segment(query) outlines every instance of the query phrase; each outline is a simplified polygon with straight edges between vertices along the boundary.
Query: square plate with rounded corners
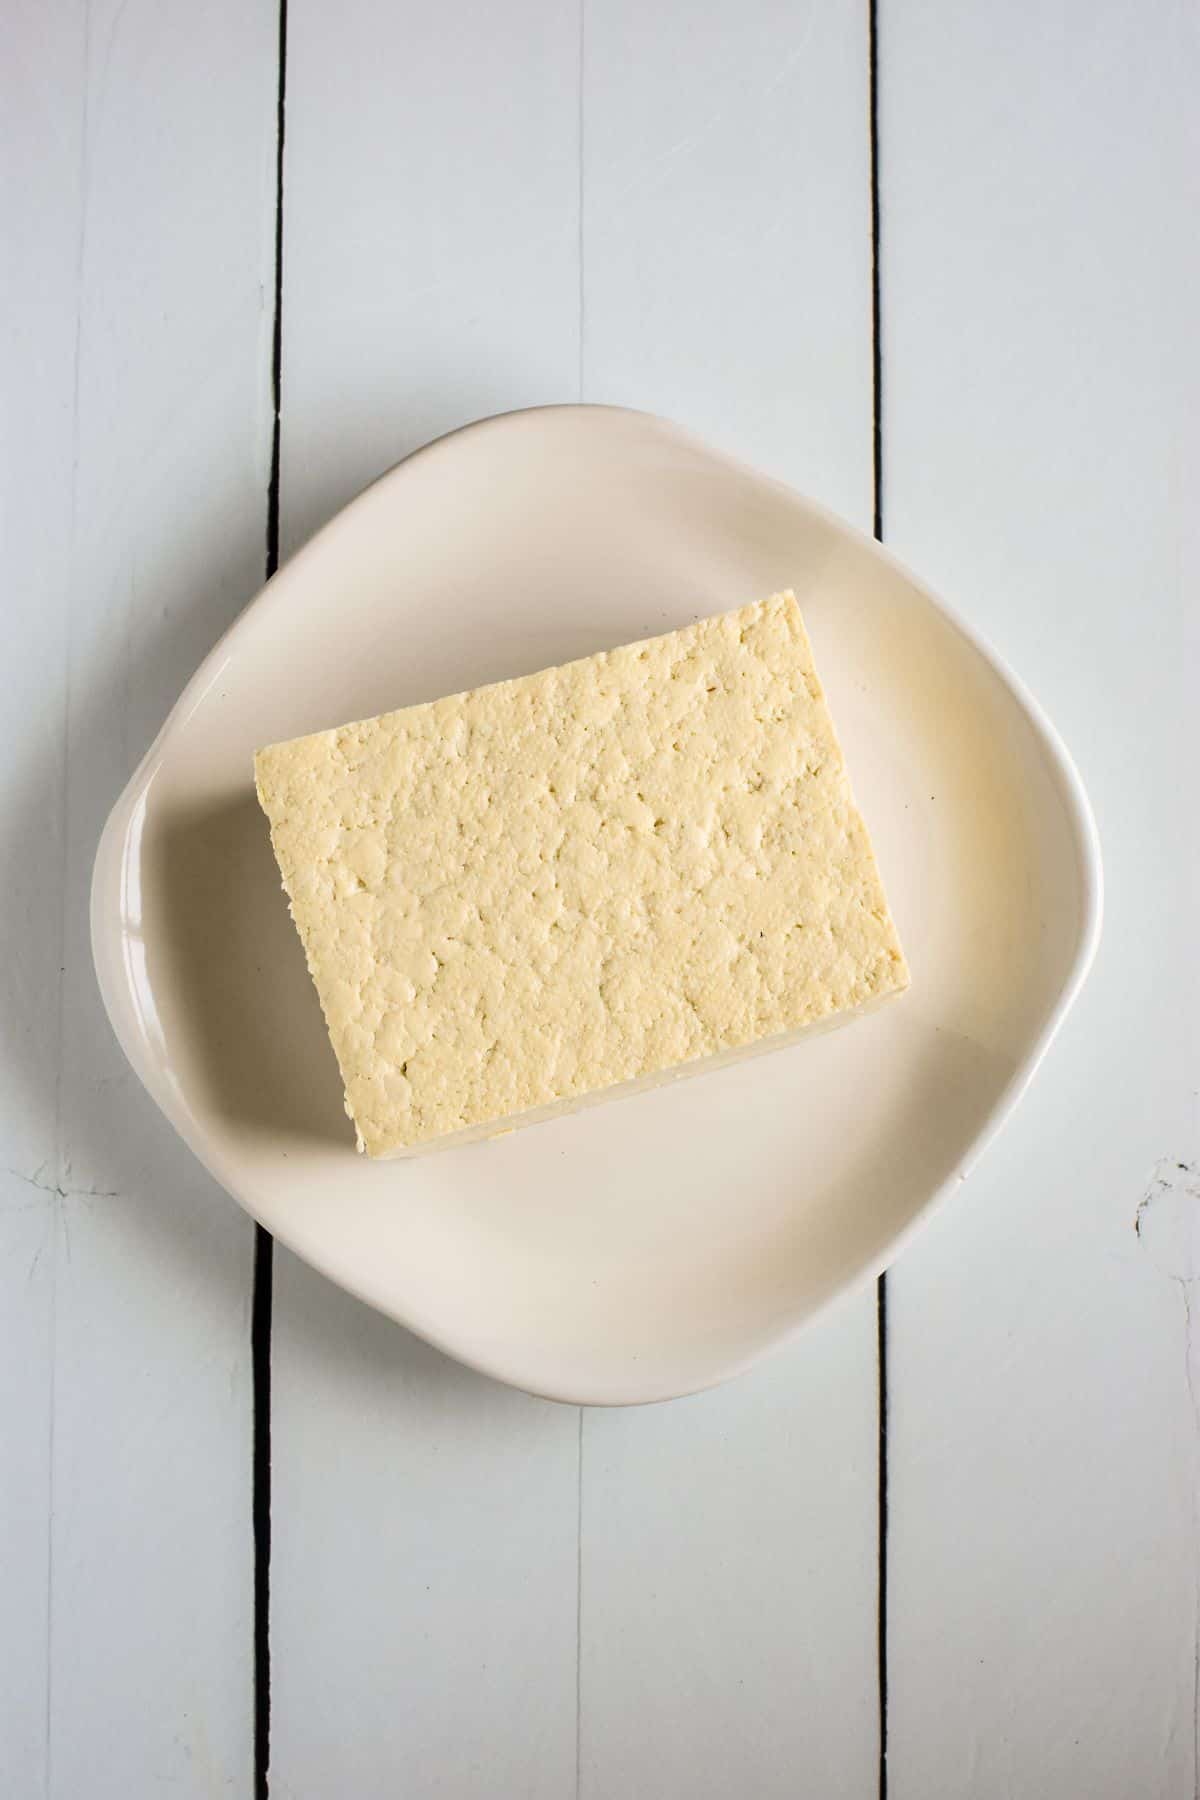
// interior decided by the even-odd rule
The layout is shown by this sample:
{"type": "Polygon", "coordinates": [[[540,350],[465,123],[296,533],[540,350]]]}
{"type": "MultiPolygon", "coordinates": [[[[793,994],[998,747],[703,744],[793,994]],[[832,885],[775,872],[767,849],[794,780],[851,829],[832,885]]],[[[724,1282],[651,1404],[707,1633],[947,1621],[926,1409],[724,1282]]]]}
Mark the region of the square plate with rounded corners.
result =
{"type": "Polygon", "coordinates": [[[840,1292],[878,1273],[929,1206],[965,1175],[1030,1078],[1087,971],[1100,928],[1100,861],[1089,806],[1066,751],[1027,693],[972,632],[878,546],[789,489],[712,451],[666,421],[619,409],[565,405],[485,419],[419,451],[366,490],[286,565],[204,661],[112,812],[99,846],[92,893],[93,947],[102,993],[118,1037],[143,1084],[208,1169],[251,1214],[314,1266],[459,1360],[540,1395],[588,1403],[641,1402],[694,1391],[741,1371],[840,1292]],[[654,635],[789,586],[796,591],[913,972],[911,993],[876,1014],[784,1050],[480,1144],[383,1164],[356,1156],[335,1065],[253,792],[251,758],[258,746],[654,635]]]}

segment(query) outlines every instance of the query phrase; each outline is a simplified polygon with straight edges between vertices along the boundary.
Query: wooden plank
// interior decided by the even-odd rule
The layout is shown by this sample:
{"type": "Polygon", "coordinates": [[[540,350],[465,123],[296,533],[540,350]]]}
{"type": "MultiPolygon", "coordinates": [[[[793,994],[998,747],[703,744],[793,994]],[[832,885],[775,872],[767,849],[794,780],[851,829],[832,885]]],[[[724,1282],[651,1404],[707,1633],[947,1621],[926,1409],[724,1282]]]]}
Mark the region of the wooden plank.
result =
{"type": "Polygon", "coordinates": [[[677,419],[731,453],[756,462],[869,529],[873,504],[870,171],[867,22],[853,6],[795,8],[785,0],[715,0],[701,8],[673,0],[649,8],[627,0],[586,7],[584,106],[584,271],[582,373],[586,400],[630,404],[677,419]]]}
{"type": "Polygon", "coordinates": [[[872,1792],[878,1765],[876,1673],[876,1371],[873,1314],[856,1302],[841,1307],[762,1367],[727,1388],[662,1407],[584,1415],[581,1622],[581,1793],[585,1796],[683,1794],[713,1800],[732,1794],[856,1796],[872,1792]]]}
{"type": "MultiPolygon", "coordinates": [[[[277,1251],[273,1350],[272,1791],[301,1800],[341,1792],[369,1797],[442,1792],[458,1800],[520,1794],[558,1800],[574,1788],[578,1461],[578,1413],[498,1388],[450,1364],[277,1251]]],[[[421,441],[483,413],[578,395],[578,24],[574,12],[543,0],[496,8],[460,0],[438,7],[292,0],[289,17],[285,238],[282,527],[291,548],[364,483],[421,441]]]]}
{"type": "Polygon", "coordinates": [[[273,1352],[272,1791],[296,1800],[342,1791],[360,1796],[443,1793],[455,1796],[517,1794],[556,1800],[574,1786],[577,1413],[506,1390],[454,1364],[341,1292],[286,1252],[277,1251],[273,1352]]]}
{"type": "Polygon", "coordinates": [[[91,858],[104,814],[191,668],[261,577],[269,426],[264,321],[271,252],[274,13],[266,7],[96,4],[84,7],[22,5],[6,36],[7,120],[15,145],[4,203],[9,316],[5,489],[9,600],[0,619],[13,756],[5,762],[1,799],[7,874],[0,899],[6,1064],[1,1107],[4,1304],[0,1306],[4,1419],[0,1660],[0,1789],[16,1794],[248,1794],[252,1790],[248,1331],[251,1229],[169,1133],[129,1074],[103,1019],[91,969],[86,913],[91,858]]]}
{"type": "Polygon", "coordinates": [[[82,19],[54,12],[42,20],[28,3],[10,24],[5,86],[11,169],[29,168],[21,182],[9,173],[1,191],[6,332],[2,351],[8,428],[1,434],[8,598],[0,613],[4,658],[4,708],[12,739],[0,779],[0,841],[7,851],[0,895],[0,1012],[5,1074],[0,1090],[0,1591],[0,1790],[42,1797],[48,1782],[50,1504],[55,1210],[52,1172],[56,1155],[56,1068],[60,1036],[57,1003],[62,939],[64,602],[70,583],[70,561],[62,525],[71,479],[72,350],[75,322],[84,33],[82,19]],[[31,792],[43,798],[41,829],[30,834],[31,792]],[[55,90],[74,99],[52,125],[55,90]]]}
{"type": "Polygon", "coordinates": [[[285,226],[285,386],[282,481],[284,550],[290,552],[367,482],[418,445],[474,418],[520,406],[578,398],[578,22],[573,10],[546,0],[515,0],[501,9],[476,0],[430,6],[356,0],[332,10],[312,0],[290,5],[285,226]]]}
{"type": "Polygon", "coordinates": [[[887,540],[954,598],[1031,683],[1075,750],[1096,806],[1108,866],[1106,935],[1090,985],[1033,1091],[958,1198],[891,1279],[891,1791],[898,1796],[1191,1794],[1196,1783],[1198,1345],[1195,1318],[1200,980],[1193,935],[1200,890],[1194,792],[1199,756],[1196,505],[1200,409],[1193,298],[1198,286],[1200,44],[1188,9],[1060,0],[1037,8],[904,0],[881,9],[885,518],[887,540]]]}
{"type": "Polygon", "coordinates": [[[0,1640],[0,1778],[4,1791],[39,1797],[47,1794],[49,1678],[48,1592],[50,1565],[51,1424],[53,1401],[53,1256],[54,1210],[50,1199],[36,1197],[22,1179],[6,1169],[0,1196],[0,1409],[3,1461],[0,1471],[0,1586],[5,1597],[0,1640]]]}
{"type": "MultiPolygon", "coordinates": [[[[642,6],[621,0],[586,10],[584,107],[584,397],[621,401],[665,413],[819,497],[869,530],[872,506],[871,266],[866,14],[853,7],[800,9],[777,3],[642,6]]],[[[583,1428],[580,1791],[585,1796],[835,1795],[874,1792],[878,1758],[876,1679],[877,1380],[874,1294],[845,1303],[760,1370],[722,1390],[662,1409],[586,1414],[583,1428]]]]}

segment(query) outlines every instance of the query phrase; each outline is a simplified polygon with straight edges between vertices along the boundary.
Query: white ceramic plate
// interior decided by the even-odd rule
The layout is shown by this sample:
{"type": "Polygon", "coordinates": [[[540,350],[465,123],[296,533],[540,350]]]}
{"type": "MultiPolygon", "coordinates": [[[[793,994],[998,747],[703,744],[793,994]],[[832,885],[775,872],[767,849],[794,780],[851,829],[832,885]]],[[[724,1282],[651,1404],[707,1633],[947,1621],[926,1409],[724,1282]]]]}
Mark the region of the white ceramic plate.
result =
{"type": "Polygon", "coordinates": [[[1065,750],[1028,695],[972,632],[877,546],[790,490],[713,452],[668,423],[623,410],[570,406],[499,416],[440,440],[391,471],[329,524],[262,592],[197,671],[110,817],[98,851],[92,899],[93,946],[101,989],[120,1042],[147,1089],[206,1166],[252,1215],[317,1268],[454,1356],[518,1386],[565,1400],[613,1403],[670,1397],[728,1378],[799,1327],[833,1296],[877,1273],[934,1201],[963,1178],[1028,1081],[1084,976],[1099,933],[1100,864],[1090,809],[1065,750]],[[911,994],[875,1015],[775,1054],[485,1143],[385,1165],[356,1156],[333,1059],[253,794],[250,759],[256,746],[656,634],[789,585],[797,592],[913,972],[911,994]]]}

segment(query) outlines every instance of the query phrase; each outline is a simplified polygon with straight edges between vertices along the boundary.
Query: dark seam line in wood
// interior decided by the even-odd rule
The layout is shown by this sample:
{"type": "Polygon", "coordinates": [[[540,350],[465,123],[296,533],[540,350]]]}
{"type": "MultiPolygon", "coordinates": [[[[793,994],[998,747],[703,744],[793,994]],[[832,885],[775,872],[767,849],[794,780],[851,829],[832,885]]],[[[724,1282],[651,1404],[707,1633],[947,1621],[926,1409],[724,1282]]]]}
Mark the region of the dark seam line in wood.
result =
{"type": "Polygon", "coordinates": [[[877,60],[878,49],[877,0],[868,0],[868,60],[869,106],[871,265],[872,383],[873,536],[883,542],[882,366],[881,293],[880,266],[880,213],[878,83],[877,60]]]}
{"type": "MultiPolygon", "coordinates": [[[[583,404],[585,396],[585,264],[584,234],[585,224],[585,162],[584,155],[585,61],[587,0],[578,0],[577,131],[578,181],[577,198],[578,215],[577,238],[578,288],[578,401],[583,404]]],[[[583,1590],[583,1478],[585,1409],[580,1405],[577,1436],[576,1657],[575,1703],[575,1769],[574,1800],[580,1800],[582,1781],[582,1612],[583,1590]]]]}
{"type": "Polygon", "coordinates": [[[271,1507],[271,1371],[270,1366],[273,1287],[273,1238],[261,1225],[256,1227],[251,1335],[253,1407],[254,1674],[254,1789],[257,1800],[266,1800],[268,1789],[270,1718],[270,1648],[269,1631],[271,1507]]]}
{"type": "Polygon", "coordinates": [[[583,1556],[582,1534],[583,1524],[583,1473],[585,1409],[580,1405],[577,1444],[577,1555],[576,1578],[576,1615],[575,1800],[580,1800],[582,1777],[582,1632],[583,1556]]]}
{"type": "Polygon", "coordinates": [[[274,253],[274,308],[272,354],[272,390],[273,412],[272,446],[267,506],[266,571],[268,579],[276,573],[279,563],[280,515],[282,345],[283,253],[283,205],[287,31],[287,0],[280,0],[278,46],[278,77],[276,119],[276,175],[274,253]]]}
{"type": "MultiPolygon", "coordinates": [[[[877,1502],[877,1668],[879,1735],[878,1800],[887,1800],[889,1735],[888,1649],[889,1425],[888,1346],[888,1288],[886,1272],[877,1279],[876,1310],[878,1383],[877,1502]]],[[[883,374],[881,312],[878,63],[878,0],[867,0],[871,261],[873,534],[877,541],[883,542],[883,449],[882,436],[883,374]]]]}
{"type": "MultiPolygon", "coordinates": [[[[254,1791],[257,1800],[268,1800],[270,1749],[270,1673],[271,1447],[271,1365],[274,1241],[260,1224],[256,1226],[251,1328],[253,1419],[252,1504],[254,1559],[254,1791]]],[[[266,577],[271,578],[279,567],[280,517],[283,248],[283,198],[287,31],[287,0],[280,0],[277,71],[272,389],[273,426],[266,523],[266,577]]]]}
{"type": "Polygon", "coordinates": [[[584,244],[585,201],[584,186],[584,133],[586,14],[587,0],[579,0],[578,53],[577,140],[578,174],[577,206],[578,212],[577,237],[578,289],[577,351],[578,357],[577,378],[579,403],[584,401],[585,351],[585,309],[584,244]]]}
{"type": "Polygon", "coordinates": [[[888,1526],[889,1518],[888,1447],[887,1273],[877,1279],[878,1425],[878,1587],[877,1644],[879,1731],[880,1740],[878,1782],[879,1800],[887,1800],[888,1786],[888,1526]]]}

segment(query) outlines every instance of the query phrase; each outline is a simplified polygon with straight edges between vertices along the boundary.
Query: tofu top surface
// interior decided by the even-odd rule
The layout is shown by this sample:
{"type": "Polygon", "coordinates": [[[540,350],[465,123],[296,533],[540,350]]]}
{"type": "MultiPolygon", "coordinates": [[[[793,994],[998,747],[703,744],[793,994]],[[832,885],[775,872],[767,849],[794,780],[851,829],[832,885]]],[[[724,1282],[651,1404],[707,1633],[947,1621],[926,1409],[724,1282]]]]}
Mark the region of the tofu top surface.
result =
{"type": "Polygon", "coordinates": [[[789,592],[639,644],[267,748],[256,756],[257,788],[363,1145],[378,1156],[493,1123],[825,1021],[904,989],[908,973],[793,596],[789,592]]]}

